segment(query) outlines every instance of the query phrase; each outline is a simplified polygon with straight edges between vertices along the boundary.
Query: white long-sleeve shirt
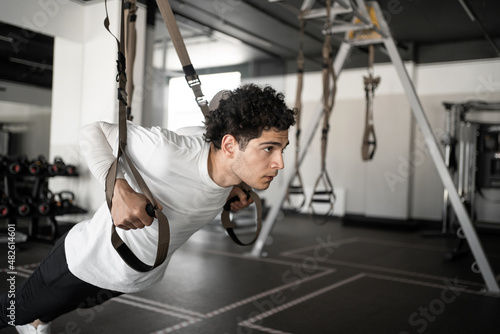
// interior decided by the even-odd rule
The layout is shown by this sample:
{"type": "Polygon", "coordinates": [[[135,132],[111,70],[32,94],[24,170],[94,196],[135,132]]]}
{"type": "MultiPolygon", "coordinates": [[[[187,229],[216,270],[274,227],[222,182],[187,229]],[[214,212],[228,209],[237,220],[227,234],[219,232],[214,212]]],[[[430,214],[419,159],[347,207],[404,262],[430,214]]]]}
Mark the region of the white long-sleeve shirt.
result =
{"type": "MultiPolygon", "coordinates": [[[[123,261],[111,244],[111,233],[112,221],[106,202],[101,206],[91,219],[77,224],[69,231],[65,241],[66,256],[69,269],[77,277],[91,284],[104,288],[122,292],[135,292],[143,290],[160,280],[173,253],[195,232],[214,219],[221,210],[231,189],[218,186],[209,176],[207,163],[210,146],[201,136],[182,136],[168,130],[155,127],[147,129],[128,122],[127,143],[126,152],[134,163],[157,200],[161,204],[170,224],[170,244],[167,259],[162,265],[149,272],[144,273],[133,270],[123,261]]],[[[109,167],[115,158],[118,125],[98,122],[84,127],[81,132],[81,150],[85,157],[91,171],[104,187],[105,179],[109,167]]],[[[127,231],[117,228],[118,234],[138,258],[147,264],[153,264],[156,255],[158,224],[156,218],[152,225],[141,229],[127,231]]],[[[139,190],[127,166],[121,160],[120,164],[121,174],[135,190],[139,190]]]]}

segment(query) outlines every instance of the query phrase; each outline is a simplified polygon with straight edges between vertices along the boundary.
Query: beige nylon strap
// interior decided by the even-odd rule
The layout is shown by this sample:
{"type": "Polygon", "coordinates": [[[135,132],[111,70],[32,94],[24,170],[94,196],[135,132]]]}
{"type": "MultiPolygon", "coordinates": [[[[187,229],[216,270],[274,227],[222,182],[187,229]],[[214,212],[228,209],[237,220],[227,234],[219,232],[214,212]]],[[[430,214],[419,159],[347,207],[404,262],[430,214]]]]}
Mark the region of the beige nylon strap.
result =
{"type": "MultiPolygon", "coordinates": [[[[169,224],[166,217],[158,208],[157,202],[140,174],[126,153],[127,135],[127,122],[126,118],[127,96],[126,89],[127,81],[126,72],[125,45],[116,38],[119,50],[117,63],[118,65],[118,72],[117,79],[119,83],[118,93],[119,107],[119,144],[117,156],[109,170],[106,179],[106,200],[110,211],[112,207],[112,201],[116,179],[119,160],[122,156],[130,168],[135,179],[141,190],[151,203],[158,221],[158,244],[156,258],[153,265],[149,265],[144,263],[138,259],[118,235],[114,224],[112,224],[112,235],[111,240],[114,247],[125,262],[132,268],[138,271],[143,272],[152,270],[164,262],[167,256],[170,237],[169,224]]],[[[120,37],[125,38],[125,27],[124,0],[122,1],[120,37]]],[[[105,28],[109,31],[109,19],[106,8],[105,28]]]]}
{"type": "Polygon", "coordinates": [[[306,198],[305,197],[303,182],[300,172],[300,163],[299,159],[300,151],[300,142],[301,128],[300,124],[302,108],[303,75],[305,59],[303,49],[303,42],[305,30],[305,18],[306,10],[302,10],[299,16],[299,22],[300,26],[299,35],[299,46],[297,58],[297,84],[295,105],[296,113],[296,132],[295,155],[295,174],[290,181],[287,190],[286,199],[288,204],[293,210],[298,211],[304,206],[306,198]],[[298,205],[295,198],[299,197],[298,205]]]}
{"type": "Polygon", "coordinates": [[[127,120],[133,120],[132,112],[131,110],[134,91],[134,80],[133,75],[136,52],[136,40],[137,36],[136,29],[136,17],[137,7],[136,0],[129,0],[125,2],[124,17],[126,21],[125,28],[125,39],[126,43],[125,47],[126,67],[126,71],[127,81],[126,90],[128,94],[127,109],[127,120]]]}
{"type": "Polygon", "coordinates": [[[373,115],[373,107],[374,93],[380,82],[380,77],[373,77],[374,51],[374,45],[369,45],[369,56],[368,77],[364,77],[363,76],[366,102],[365,121],[365,125],[361,150],[362,156],[362,160],[365,161],[373,159],[377,146],[376,135],[375,135],[373,115]]]}
{"type": "MultiPolygon", "coordinates": [[[[322,54],[323,60],[322,76],[323,90],[323,124],[321,140],[321,172],[315,183],[312,197],[310,202],[309,209],[316,216],[316,211],[314,207],[314,203],[325,203],[329,205],[324,217],[330,215],[333,211],[336,198],[333,185],[327,173],[326,166],[327,147],[329,127],[329,119],[334,106],[336,92],[337,88],[336,81],[336,75],[333,66],[333,52],[331,42],[331,36],[326,32],[324,39],[323,50],[322,54]]],[[[329,32],[332,23],[330,18],[331,6],[331,0],[326,0],[327,18],[325,31],[329,32]]]]}
{"type": "Polygon", "coordinates": [[[243,182],[240,186],[254,202],[256,206],[257,212],[257,225],[255,235],[253,239],[247,243],[243,242],[238,238],[234,232],[234,228],[235,224],[230,221],[229,208],[227,204],[221,214],[221,219],[222,223],[228,234],[235,243],[242,246],[246,246],[254,244],[258,237],[260,233],[262,226],[262,205],[261,201],[259,197],[249,186],[244,183],[243,182]]]}
{"type": "Polygon", "coordinates": [[[191,62],[185,45],[168,0],[157,0],[157,4],[163,19],[168,30],[175,49],[184,71],[186,79],[194,94],[198,105],[204,115],[208,114],[209,110],[207,101],[201,89],[201,83],[191,62]]]}

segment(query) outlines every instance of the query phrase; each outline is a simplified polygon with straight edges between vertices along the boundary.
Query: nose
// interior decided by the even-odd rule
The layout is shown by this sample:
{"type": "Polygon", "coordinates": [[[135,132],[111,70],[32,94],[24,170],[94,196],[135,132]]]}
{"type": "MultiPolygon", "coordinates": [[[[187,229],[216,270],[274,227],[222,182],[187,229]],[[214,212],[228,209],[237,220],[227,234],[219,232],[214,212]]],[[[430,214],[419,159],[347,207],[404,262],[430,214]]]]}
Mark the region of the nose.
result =
{"type": "Polygon", "coordinates": [[[284,163],[283,156],[282,152],[276,153],[278,153],[275,158],[273,160],[271,166],[273,169],[277,169],[279,170],[284,168],[284,163]]]}

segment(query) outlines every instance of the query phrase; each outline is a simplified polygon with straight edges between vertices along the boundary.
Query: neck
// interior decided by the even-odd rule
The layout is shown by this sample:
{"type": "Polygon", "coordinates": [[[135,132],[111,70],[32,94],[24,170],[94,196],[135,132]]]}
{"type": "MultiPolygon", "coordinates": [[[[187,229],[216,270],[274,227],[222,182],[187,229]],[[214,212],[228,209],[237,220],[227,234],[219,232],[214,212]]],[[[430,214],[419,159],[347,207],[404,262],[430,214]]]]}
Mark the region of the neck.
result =
{"type": "Polygon", "coordinates": [[[236,185],[241,183],[241,180],[237,177],[234,174],[231,170],[230,162],[224,155],[220,150],[216,149],[211,143],[207,164],[208,170],[209,175],[214,182],[218,185],[222,187],[228,187],[236,185]]]}

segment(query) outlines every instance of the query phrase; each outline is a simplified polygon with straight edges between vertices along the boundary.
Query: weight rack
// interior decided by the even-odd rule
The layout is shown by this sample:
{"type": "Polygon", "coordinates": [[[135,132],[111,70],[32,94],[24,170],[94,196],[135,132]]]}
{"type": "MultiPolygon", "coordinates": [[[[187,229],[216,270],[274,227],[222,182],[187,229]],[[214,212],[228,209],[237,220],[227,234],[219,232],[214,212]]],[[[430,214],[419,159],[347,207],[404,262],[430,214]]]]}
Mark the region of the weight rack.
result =
{"type": "Polygon", "coordinates": [[[74,194],[69,191],[63,191],[54,194],[48,187],[48,180],[52,177],[79,177],[76,166],[65,163],[62,158],[57,157],[50,163],[41,155],[35,159],[29,160],[25,155],[15,156],[6,156],[0,155],[0,220],[6,220],[10,224],[17,224],[19,219],[28,220],[28,238],[46,240],[53,242],[58,238],[58,221],[55,217],[70,214],[79,214],[88,213],[86,210],[74,204],[74,194]],[[50,233],[41,234],[39,223],[44,217],[50,226],[50,233]]]}

